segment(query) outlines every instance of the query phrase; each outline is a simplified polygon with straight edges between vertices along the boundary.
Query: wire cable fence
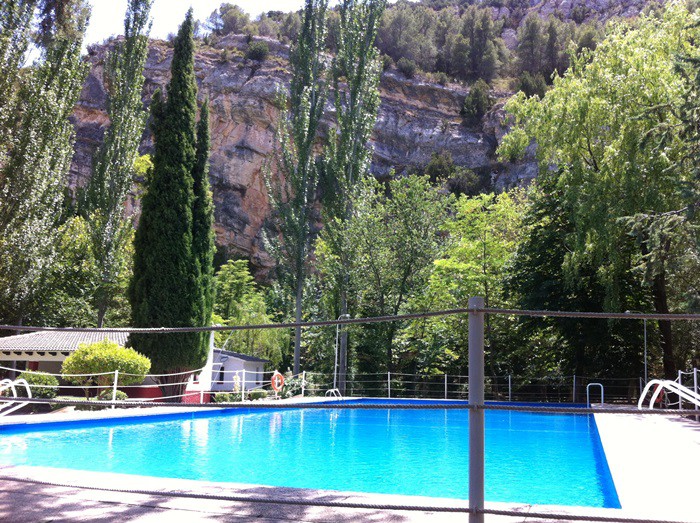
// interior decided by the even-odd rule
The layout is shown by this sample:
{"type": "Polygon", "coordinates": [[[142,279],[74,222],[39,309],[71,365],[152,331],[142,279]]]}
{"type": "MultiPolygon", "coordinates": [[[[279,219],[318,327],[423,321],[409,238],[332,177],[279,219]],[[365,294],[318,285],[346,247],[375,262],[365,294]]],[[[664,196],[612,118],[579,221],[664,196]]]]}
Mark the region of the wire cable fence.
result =
{"type": "MultiPolygon", "coordinates": [[[[470,523],[481,523],[485,513],[523,517],[522,511],[487,509],[484,502],[485,424],[484,411],[497,410],[548,413],[575,413],[580,414],[607,413],[661,416],[696,415],[695,407],[689,409],[679,400],[677,408],[652,410],[624,407],[569,407],[557,405],[487,404],[486,399],[527,401],[535,395],[543,396],[553,403],[574,402],[593,384],[603,385],[602,380],[583,377],[558,376],[549,378],[530,378],[511,376],[484,376],[484,315],[501,314],[516,316],[561,317],[636,320],[644,319],[696,321],[700,319],[699,314],[681,314],[600,313],[553,311],[527,311],[486,308],[482,298],[471,298],[467,308],[393,316],[359,318],[297,323],[238,326],[141,329],[61,329],[46,327],[0,326],[0,329],[29,331],[50,330],[113,332],[167,333],[302,327],[379,323],[468,313],[469,319],[469,376],[458,375],[426,376],[403,374],[355,375],[349,383],[350,394],[390,398],[415,396],[455,399],[469,398],[466,402],[436,403],[431,405],[401,404],[358,404],[339,399],[321,402],[224,402],[219,404],[201,403],[202,408],[222,406],[242,406],[264,409],[364,409],[423,409],[428,408],[451,409],[465,409],[469,411],[469,457],[468,508],[449,508],[445,510],[468,512],[470,523]]],[[[526,517],[562,520],[600,521],[655,521],[659,520],[553,513],[527,513],[526,517]]],[[[605,397],[633,398],[640,388],[638,378],[609,378],[607,386],[612,392],[605,397]]],[[[333,382],[326,376],[289,376],[289,382],[295,380],[301,388],[301,395],[316,394],[333,382]]],[[[148,403],[155,406],[193,406],[160,401],[169,397],[159,397],[148,403]]],[[[239,376],[241,399],[245,401],[248,379],[239,376]]],[[[134,406],[132,401],[114,400],[103,403],[112,406],[134,406]]],[[[84,400],[61,399],[61,403],[78,405],[88,403],[84,400]]],[[[401,510],[401,507],[386,504],[372,508],[401,510]]],[[[59,402],[48,398],[31,398],[36,403],[59,402]]],[[[678,375],[678,383],[690,380],[687,372],[678,375]]],[[[235,385],[235,378],[228,379],[224,373],[223,385],[235,385]]],[[[2,397],[0,402],[7,403],[17,399],[2,397]]],[[[697,383],[697,370],[693,369],[693,378],[697,383]]],[[[206,391],[200,386],[200,400],[206,391]]],[[[212,376],[199,381],[214,381],[212,376]]],[[[279,381],[277,385],[270,384],[278,393],[279,381]]],[[[117,388],[118,370],[113,388],[117,388]]],[[[268,498],[267,502],[285,502],[268,498]]]]}

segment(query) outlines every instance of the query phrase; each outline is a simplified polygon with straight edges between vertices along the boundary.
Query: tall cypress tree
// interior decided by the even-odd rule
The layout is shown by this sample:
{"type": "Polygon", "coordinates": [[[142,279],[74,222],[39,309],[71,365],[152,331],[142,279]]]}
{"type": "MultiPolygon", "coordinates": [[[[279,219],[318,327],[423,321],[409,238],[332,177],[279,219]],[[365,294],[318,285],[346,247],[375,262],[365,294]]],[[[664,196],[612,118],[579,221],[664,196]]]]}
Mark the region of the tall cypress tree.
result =
{"type": "MultiPolygon", "coordinates": [[[[208,101],[205,101],[200,112],[200,118],[197,128],[196,159],[193,174],[194,201],[193,212],[193,255],[198,265],[200,280],[198,287],[202,297],[202,314],[199,325],[210,325],[214,298],[214,272],[213,261],[215,249],[213,225],[213,201],[208,178],[209,168],[210,135],[209,126],[209,112],[208,101]]],[[[202,349],[207,351],[209,344],[209,333],[202,333],[201,338],[202,349]]]]}
{"type": "MultiPolygon", "coordinates": [[[[129,292],[132,309],[132,322],[135,327],[186,327],[199,325],[203,319],[203,298],[198,286],[201,281],[199,265],[193,253],[193,207],[195,198],[193,176],[196,161],[196,85],[194,67],[193,17],[191,8],[175,39],[170,82],[167,88],[167,101],[159,91],[154,94],[151,109],[155,150],[153,158],[153,168],[148,177],[146,192],[142,200],[142,212],[135,239],[134,273],[129,292]]],[[[180,333],[176,334],[131,334],[133,347],[151,358],[153,370],[157,373],[185,372],[196,369],[205,363],[206,355],[199,333],[180,333]]],[[[162,377],[160,381],[166,395],[180,394],[184,386],[170,384],[185,381],[182,376],[162,377]]]]}

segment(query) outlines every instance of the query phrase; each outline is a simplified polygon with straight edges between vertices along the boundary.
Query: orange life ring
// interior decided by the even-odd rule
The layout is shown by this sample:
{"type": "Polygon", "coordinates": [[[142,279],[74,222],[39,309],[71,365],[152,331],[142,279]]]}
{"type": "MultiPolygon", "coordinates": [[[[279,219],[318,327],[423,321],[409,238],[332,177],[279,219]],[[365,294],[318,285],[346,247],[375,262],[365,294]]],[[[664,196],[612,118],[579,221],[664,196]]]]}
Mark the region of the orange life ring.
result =
{"type": "Polygon", "coordinates": [[[275,392],[279,392],[283,387],[285,382],[285,378],[284,377],[281,373],[277,372],[275,372],[272,376],[271,380],[271,384],[272,388],[275,392]]]}

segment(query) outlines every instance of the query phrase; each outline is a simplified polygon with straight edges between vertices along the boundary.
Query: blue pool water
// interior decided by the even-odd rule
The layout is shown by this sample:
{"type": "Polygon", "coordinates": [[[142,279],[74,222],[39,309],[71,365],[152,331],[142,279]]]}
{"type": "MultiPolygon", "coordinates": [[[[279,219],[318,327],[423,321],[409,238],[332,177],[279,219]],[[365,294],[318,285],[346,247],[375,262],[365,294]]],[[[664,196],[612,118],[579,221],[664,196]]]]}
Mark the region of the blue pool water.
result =
{"type": "MultiPolygon", "coordinates": [[[[32,426],[0,427],[0,463],[52,467],[214,481],[240,482],[280,486],[467,499],[468,495],[468,412],[464,410],[433,409],[409,410],[391,409],[363,410],[308,409],[248,411],[233,410],[187,413],[144,419],[90,421],[32,426]]],[[[486,500],[495,501],[619,508],[619,503],[592,415],[584,415],[486,411],[486,500]]]]}

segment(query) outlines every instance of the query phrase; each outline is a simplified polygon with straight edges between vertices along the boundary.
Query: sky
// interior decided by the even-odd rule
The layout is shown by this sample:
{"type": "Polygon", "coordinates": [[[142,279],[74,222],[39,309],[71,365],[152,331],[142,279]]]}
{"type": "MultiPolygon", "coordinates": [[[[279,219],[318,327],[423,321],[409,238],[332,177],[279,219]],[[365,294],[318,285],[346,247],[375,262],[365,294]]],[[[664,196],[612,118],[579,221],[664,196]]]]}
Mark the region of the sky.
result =
{"type": "MultiPolygon", "coordinates": [[[[170,33],[176,33],[180,23],[182,22],[189,7],[193,7],[195,20],[205,20],[214,9],[219,7],[225,0],[154,0],[151,15],[153,22],[150,37],[164,39],[170,33]]],[[[126,10],[127,0],[88,0],[92,7],[91,19],[87,30],[85,43],[101,42],[112,35],[122,34],[124,14],[126,10]]],[[[304,5],[304,0],[227,0],[239,6],[254,18],[263,12],[274,10],[287,12],[300,9],[304,5]]]]}

